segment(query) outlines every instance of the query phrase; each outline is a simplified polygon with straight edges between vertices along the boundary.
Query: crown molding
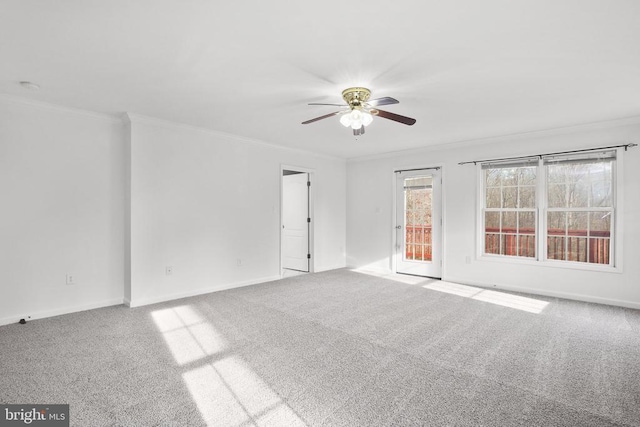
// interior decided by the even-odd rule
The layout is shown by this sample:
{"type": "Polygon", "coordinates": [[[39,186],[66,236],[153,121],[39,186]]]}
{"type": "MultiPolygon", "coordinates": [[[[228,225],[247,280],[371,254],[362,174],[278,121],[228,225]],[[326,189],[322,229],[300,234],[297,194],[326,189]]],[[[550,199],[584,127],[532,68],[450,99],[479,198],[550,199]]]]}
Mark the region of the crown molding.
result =
{"type": "Polygon", "coordinates": [[[474,147],[508,141],[514,141],[536,138],[564,135],[605,129],[640,124],[640,116],[631,116],[631,117],[586,123],[568,126],[506,134],[488,137],[448,142],[435,144],[421,147],[364,156],[348,158],[346,163],[355,163],[374,160],[392,158],[400,156],[421,154],[436,151],[462,149],[472,146],[474,147]]]}
{"type": "Polygon", "coordinates": [[[273,143],[215,130],[166,120],[148,116],[127,112],[122,116],[122,120],[131,124],[140,123],[172,130],[176,130],[202,134],[210,136],[262,146],[274,149],[282,150],[306,155],[310,155],[315,157],[346,162],[346,158],[337,157],[301,149],[280,145],[273,143]]]}
{"type": "Polygon", "coordinates": [[[127,113],[113,114],[101,113],[89,110],[59,105],[12,95],[0,94],[0,102],[23,105],[69,114],[122,123],[129,125],[136,122],[177,130],[205,134],[218,137],[267,147],[322,158],[347,162],[344,158],[286,146],[232,134],[196,126],[165,120],[143,115],[126,112],[127,113]]]}
{"type": "Polygon", "coordinates": [[[7,94],[0,94],[0,101],[9,104],[17,104],[49,110],[67,114],[71,114],[76,115],[115,122],[119,122],[123,119],[115,114],[102,113],[89,110],[72,107],[68,107],[50,103],[7,94]]]}

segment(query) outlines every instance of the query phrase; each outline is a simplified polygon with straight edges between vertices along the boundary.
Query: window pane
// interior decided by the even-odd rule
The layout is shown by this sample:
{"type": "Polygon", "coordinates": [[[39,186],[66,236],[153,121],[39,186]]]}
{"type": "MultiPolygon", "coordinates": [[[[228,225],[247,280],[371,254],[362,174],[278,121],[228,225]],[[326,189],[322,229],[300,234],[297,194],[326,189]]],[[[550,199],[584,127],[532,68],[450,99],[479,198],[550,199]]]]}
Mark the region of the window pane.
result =
{"type": "Polygon", "coordinates": [[[414,247],[415,252],[414,253],[414,258],[418,260],[421,260],[422,252],[422,245],[415,245],[414,247]]]}
{"type": "Polygon", "coordinates": [[[405,217],[406,215],[406,224],[407,228],[415,223],[414,220],[414,215],[413,211],[407,209],[406,212],[405,217]]]}
{"type": "Polygon", "coordinates": [[[565,255],[565,245],[566,223],[566,212],[549,212],[547,216],[547,255],[548,259],[554,259],[563,260],[565,255]]]}
{"type": "Polygon", "coordinates": [[[408,191],[411,195],[410,203],[407,205],[407,209],[410,210],[415,211],[419,211],[424,203],[423,198],[424,198],[422,194],[421,195],[421,190],[408,190],[408,191]]]}
{"type": "Polygon", "coordinates": [[[524,168],[519,168],[520,174],[520,180],[519,184],[522,185],[534,185],[536,181],[536,167],[522,167],[524,168]]]}
{"type": "Polygon", "coordinates": [[[605,264],[609,264],[610,243],[611,229],[611,212],[591,212],[589,219],[590,221],[589,234],[592,238],[589,241],[589,263],[605,264]]]}
{"type": "Polygon", "coordinates": [[[485,171],[485,183],[486,187],[499,187],[500,185],[501,178],[500,173],[500,169],[488,169],[486,170],[485,171]]]}
{"type": "Polygon", "coordinates": [[[490,254],[500,254],[500,235],[493,233],[485,233],[485,253],[490,254]]]}
{"type": "Polygon", "coordinates": [[[563,235],[565,234],[566,222],[566,212],[549,212],[547,218],[547,225],[548,233],[556,235],[560,234],[563,235]]]}
{"type": "Polygon", "coordinates": [[[587,238],[572,237],[568,237],[567,251],[568,251],[567,255],[566,260],[570,261],[579,262],[587,262],[587,238]]]}
{"type": "Polygon", "coordinates": [[[517,185],[518,173],[517,174],[518,168],[501,168],[502,184],[504,186],[510,186],[517,185]]]}
{"type": "Polygon", "coordinates": [[[564,260],[564,250],[565,240],[564,236],[552,235],[548,235],[547,242],[547,258],[549,259],[564,260]]]}
{"type": "Polygon", "coordinates": [[[612,166],[610,161],[595,162],[590,160],[584,163],[574,162],[567,164],[553,164],[547,165],[548,203],[550,207],[585,207],[596,206],[601,207],[612,206],[612,166]]]}
{"type": "Polygon", "coordinates": [[[428,203],[429,203],[428,207],[423,211],[424,219],[423,225],[427,226],[431,226],[433,217],[432,215],[433,211],[432,212],[431,202],[430,197],[428,203]]]}
{"type": "Polygon", "coordinates": [[[501,231],[504,233],[516,233],[516,224],[517,212],[502,212],[502,224],[501,231]]]}
{"type": "Polygon", "coordinates": [[[485,212],[485,253],[492,254],[499,254],[500,252],[500,216],[500,212],[485,212]]]}
{"type": "Polygon", "coordinates": [[[530,257],[535,257],[535,235],[519,235],[519,256],[530,257]]]}
{"type": "Polygon", "coordinates": [[[518,187],[503,187],[503,193],[502,191],[503,199],[503,208],[517,208],[517,199],[518,187]]]}
{"type": "Polygon", "coordinates": [[[502,255],[515,256],[517,255],[517,234],[502,234],[502,248],[501,253],[502,255]]]}
{"type": "Polygon", "coordinates": [[[589,199],[590,185],[588,179],[588,175],[581,175],[579,176],[574,176],[577,180],[574,182],[569,183],[568,202],[569,207],[589,207],[589,199]]]}
{"type": "Polygon", "coordinates": [[[567,207],[567,195],[566,186],[563,182],[563,184],[549,184],[547,192],[548,196],[548,203],[549,207],[567,207]]]}
{"type": "Polygon", "coordinates": [[[535,198],[536,194],[536,188],[533,186],[524,186],[519,188],[519,197],[518,201],[519,205],[518,207],[523,208],[534,208],[536,202],[535,198]]]}
{"type": "Polygon", "coordinates": [[[518,212],[518,233],[525,234],[535,234],[535,212],[518,212]]]}
{"type": "Polygon", "coordinates": [[[607,179],[600,181],[592,182],[591,191],[591,206],[598,207],[608,207],[612,206],[612,194],[611,181],[607,179]]]}
{"type": "Polygon", "coordinates": [[[589,240],[589,263],[605,264],[609,264],[610,244],[610,238],[593,238],[589,240]]]}
{"type": "MultiPolygon", "coordinates": [[[[591,186],[592,196],[592,202],[590,206],[601,206],[596,203],[597,200],[610,198],[611,194],[612,170],[612,162],[608,161],[603,161],[601,162],[593,162],[585,165],[591,186]]],[[[611,206],[609,203],[604,206],[611,206]]]]}
{"type": "Polygon", "coordinates": [[[590,172],[591,184],[591,202],[590,206],[605,207],[613,207],[612,188],[612,162],[600,162],[590,164],[591,168],[590,172]]]}
{"type": "Polygon", "coordinates": [[[485,212],[485,232],[500,232],[500,212],[485,212]]]}
{"type": "Polygon", "coordinates": [[[567,180],[567,171],[565,165],[548,165],[547,168],[547,178],[549,184],[559,183],[564,184],[567,180]]]}
{"type": "Polygon", "coordinates": [[[486,208],[501,208],[501,188],[487,188],[486,193],[486,208]]]}
{"type": "Polygon", "coordinates": [[[600,237],[610,237],[610,232],[611,224],[610,220],[611,216],[611,212],[592,212],[590,215],[590,235],[600,237]]]}
{"type": "Polygon", "coordinates": [[[567,231],[570,236],[582,236],[586,237],[588,234],[588,212],[571,212],[568,214],[568,218],[567,231]]]}

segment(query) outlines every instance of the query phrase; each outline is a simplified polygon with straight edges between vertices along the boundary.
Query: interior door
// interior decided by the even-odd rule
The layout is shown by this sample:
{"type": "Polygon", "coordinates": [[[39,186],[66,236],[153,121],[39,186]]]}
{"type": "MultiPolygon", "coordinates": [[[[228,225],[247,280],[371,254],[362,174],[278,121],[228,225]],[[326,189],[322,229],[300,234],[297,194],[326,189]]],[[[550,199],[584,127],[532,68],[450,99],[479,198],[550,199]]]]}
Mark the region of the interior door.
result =
{"type": "Polygon", "coordinates": [[[441,174],[440,169],[428,169],[396,172],[396,272],[400,273],[437,278],[441,278],[442,262],[442,249],[441,174]]]}
{"type": "Polygon", "coordinates": [[[282,247],[282,264],[283,268],[307,272],[309,271],[309,191],[308,183],[309,179],[309,173],[298,173],[283,176],[282,247]]]}

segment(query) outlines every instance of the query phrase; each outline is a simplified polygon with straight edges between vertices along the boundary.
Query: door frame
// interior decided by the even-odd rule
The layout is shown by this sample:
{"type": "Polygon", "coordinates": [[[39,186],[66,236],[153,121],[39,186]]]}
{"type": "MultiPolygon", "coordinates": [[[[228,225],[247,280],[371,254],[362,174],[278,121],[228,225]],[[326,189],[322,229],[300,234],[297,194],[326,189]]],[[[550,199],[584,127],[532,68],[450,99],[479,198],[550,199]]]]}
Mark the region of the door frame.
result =
{"type": "Polygon", "coordinates": [[[282,250],[283,250],[282,234],[283,220],[283,212],[284,200],[283,195],[284,191],[283,186],[283,174],[285,170],[289,170],[302,173],[307,173],[311,184],[309,188],[309,217],[311,221],[309,224],[309,233],[308,237],[309,253],[311,257],[309,260],[309,273],[313,273],[315,270],[314,231],[315,227],[314,205],[315,193],[315,169],[285,164],[281,164],[279,171],[280,194],[279,217],[279,228],[278,232],[279,246],[279,265],[280,277],[284,274],[282,250]]]}
{"type": "Polygon", "coordinates": [[[396,189],[397,176],[396,171],[425,170],[434,169],[438,168],[440,172],[441,182],[440,190],[441,196],[441,236],[440,240],[441,260],[441,280],[445,280],[446,274],[446,259],[445,261],[446,235],[445,231],[446,223],[446,194],[445,187],[446,183],[445,174],[445,169],[443,163],[436,163],[434,164],[411,165],[407,166],[395,167],[390,171],[392,186],[392,196],[391,203],[393,207],[393,213],[391,216],[391,224],[390,228],[391,238],[391,248],[390,265],[393,273],[397,273],[397,258],[396,254],[397,238],[396,226],[398,222],[396,203],[397,197],[397,187],[396,189]]]}

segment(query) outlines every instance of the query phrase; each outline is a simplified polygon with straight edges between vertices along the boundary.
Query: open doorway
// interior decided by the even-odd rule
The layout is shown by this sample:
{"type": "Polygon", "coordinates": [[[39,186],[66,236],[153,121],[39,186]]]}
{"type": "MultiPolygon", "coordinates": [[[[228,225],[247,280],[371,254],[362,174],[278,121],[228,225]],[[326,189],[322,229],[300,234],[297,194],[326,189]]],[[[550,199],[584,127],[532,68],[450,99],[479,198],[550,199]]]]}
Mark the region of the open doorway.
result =
{"type": "Polygon", "coordinates": [[[312,173],[307,170],[282,166],[281,176],[281,272],[284,277],[313,271],[312,244],[312,234],[313,226],[311,210],[312,205],[311,198],[312,173]]]}

